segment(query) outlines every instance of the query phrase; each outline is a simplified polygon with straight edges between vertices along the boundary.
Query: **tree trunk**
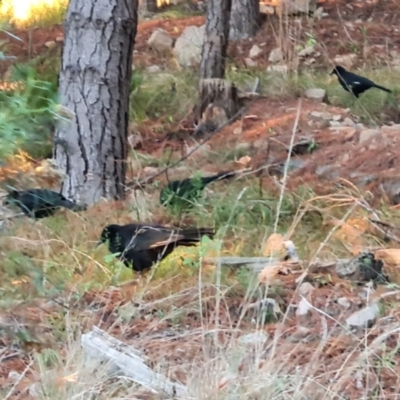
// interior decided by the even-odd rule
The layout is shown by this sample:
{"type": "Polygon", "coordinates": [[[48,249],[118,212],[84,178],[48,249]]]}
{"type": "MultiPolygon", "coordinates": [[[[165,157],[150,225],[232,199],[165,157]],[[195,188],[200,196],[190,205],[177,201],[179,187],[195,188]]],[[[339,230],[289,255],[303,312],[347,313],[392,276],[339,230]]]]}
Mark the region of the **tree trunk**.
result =
{"type": "Polygon", "coordinates": [[[229,36],[229,31],[230,15],[232,0],[209,0],[207,11],[204,42],[202,49],[202,57],[200,67],[200,79],[217,78],[223,79],[225,75],[225,66],[227,51],[229,36]]]}
{"type": "Polygon", "coordinates": [[[253,37],[256,33],[259,27],[260,13],[259,0],[232,0],[232,5],[230,27],[230,31],[229,38],[232,40],[238,40],[247,39],[253,37]]]}
{"type": "Polygon", "coordinates": [[[232,0],[210,0],[208,4],[204,43],[202,49],[202,56],[200,68],[200,100],[196,111],[197,117],[200,121],[196,129],[195,134],[213,131],[223,124],[235,114],[239,108],[236,88],[231,84],[224,80],[229,33],[230,13],[232,0]]]}
{"type": "Polygon", "coordinates": [[[69,122],[60,123],[56,131],[54,147],[54,156],[60,169],[66,176],[62,186],[62,194],[68,198],[80,203],[93,204],[103,196],[110,199],[123,199],[126,168],[130,86],[132,71],[132,57],[137,25],[137,0],[98,0],[94,2],[83,0],[70,0],[65,21],[65,38],[59,82],[59,95],[61,104],[73,113],[69,122]]]}
{"type": "Polygon", "coordinates": [[[140,12],[145,14],[150,13],[156,13],[158,8],[157,1],[158,0],[141,0],[140,3],[140,12]]]}

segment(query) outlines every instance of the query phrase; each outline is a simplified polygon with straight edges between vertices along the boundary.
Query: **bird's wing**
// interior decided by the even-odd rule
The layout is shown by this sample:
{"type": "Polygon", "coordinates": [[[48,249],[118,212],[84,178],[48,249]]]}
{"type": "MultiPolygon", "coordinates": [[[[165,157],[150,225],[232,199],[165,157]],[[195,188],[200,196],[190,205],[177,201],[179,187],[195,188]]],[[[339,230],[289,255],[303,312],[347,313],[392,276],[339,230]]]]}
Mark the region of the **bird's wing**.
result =
{"type": "Polygon", "coordinates": [[[185,237],[177,231],[172,230],[167,228],[161,228],[149,226],[143,226],[137,230],[128,244],[125,248],[125,252],[131,250],[138,251],[164,246],[182,239],[185,237]]]}

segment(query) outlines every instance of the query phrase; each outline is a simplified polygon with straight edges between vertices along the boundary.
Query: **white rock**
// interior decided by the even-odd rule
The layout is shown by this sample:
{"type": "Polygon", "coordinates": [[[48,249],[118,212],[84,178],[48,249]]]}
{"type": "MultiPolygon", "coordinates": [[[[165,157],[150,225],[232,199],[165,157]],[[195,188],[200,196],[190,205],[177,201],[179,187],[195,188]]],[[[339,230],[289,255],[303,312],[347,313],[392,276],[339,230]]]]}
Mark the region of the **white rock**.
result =
{"type": "Polygon", "coordinates": [[[351,304],[349,300],[346,298],[344,297],[340,297],[342,298],[337,299],[337,303],[342,307],[347,309],[350,308],[351,304]]]}
{"type": "Polygon", "coordinates": [[[151,65],[147,67],[146,66],[146,71],[149,73],[157,73],[161,71],[161,70],[160,66],[156,65],[151,65]]]}
{"type": "Polygon", "coordinates": [[[302,298],[299,303],[296,311],[296,315],[299,316],[303,316],[308,314],[312,308],[309,302],[304,298],[302,298]]]}
{"type": "Polygon", "coordinates": [[[8,375],[8,379],[14,382],[15,382],[21,379],[21,374],[14,370],[11,370],[8,375]]]}
{"type": "Polygon", "coordinates": [[[314,53],[315,51],[315,46],[309,46],[299,51],[298,54],[301,57],[306,57],[314,53]]]}
{"type": "Polygon", "coordinates": [[[268,339],[268,334],[263,331],[258,331],[256,332],[244,335],[239,338],[239,343],[244,344],[252,344],[257,345],[265,343],[268,339]]]}
{"type": "Polygon", "coordinates": [[[156,52],[160,54],[165,54],[170,52],[172,48],[173,42],[173,40],[166,30],[158,28],[160,29],[155,30],[150,37],[147,42],[149,47],[156,52]]]}
{"type": "Polygon", "coordinates": [[[255,43],[250,50],[249,52],[249,56],[250,58],[254,58],[258,56],[260,54],[261,54],[262,51],[255,43]]]}
{"type": "Polygon", "coordinates": [[[181,66],[186,67],[194,66],[199,64],[201,60],[201,54],[203,42],[204,41],[205,25],[200,26],[202,27],[190,26],[186,27],[181,36],[176,40],[173,52],[178,61],[181,66]]]}
{"type": "Polygon", "coordinates": [[[334,59],[334,61],[336,65],[340,65],[346,68],[346,69],[350,69],[353,65],[357,58],[357,55],[355,54],[346,54],[344,55],[337,55],[334,59]]]}
{"type": "Polygon", "coordinates": [[[312,284],[311,284],[308,282],[303,282],[300,286],[298,290],[300,294],[304,296],[311,292],[311,291],[315,290],[315,289],[312,284]]]}
{"type": "Polygon", "coordinates": [[[258,63],[251,58],[247,57],[248,58],[244,58],[246,59],[244,60],[247,67],[254,67],[258,65],[258,63]]]}
{"type": "Polygon", "coordinates": [[[319,7],[315,10],[313,14],[313,18],[317,19],[318,20],[322,19],[324,15],[323,9],[324,10],[322,6],[321,6],[319,7]]]}
{"type": "Polygon", "coordinates": [[[310,99],[317,100],[322,102],[324,100],[326,93],[327,92],[323,89],[317,88],[310,88],[305,91],[305,97],[310,99]]]}
{"type": "Polygon", "coordinates": [[[288,72],[288,66],[285,64],[281,65],[270,65],[267,67],[267,71],[269,72],[273,72],[285,74],[288,72]]]}
{"type": "Polygon", "coordinates": [[[369,327],[376,319],[379,315],[379,306],[377,303],[373,303],[373,304],[352,314],[351,316],[347,318],[346,323],[351,327],[369,327]]]}
{"type": "Polygon", "coordinates": [[[360,132],[359,141],[360,144],[380,134],[380,131],[375,129],[366,129],[360,132]]]}
{"type": "Polygon", "coordinates": [[[346,117],[343,122],[342,125],[350,127],[354,127],[355,125],[355,124],[350,118],[346,117]]]}
{"type": "Polygon", "coordinates": [[[283,61],[283,53],[281,49],[282,48],[274,48],[270,53],[268,60],[272,63],[277,63],[283,61]]]}

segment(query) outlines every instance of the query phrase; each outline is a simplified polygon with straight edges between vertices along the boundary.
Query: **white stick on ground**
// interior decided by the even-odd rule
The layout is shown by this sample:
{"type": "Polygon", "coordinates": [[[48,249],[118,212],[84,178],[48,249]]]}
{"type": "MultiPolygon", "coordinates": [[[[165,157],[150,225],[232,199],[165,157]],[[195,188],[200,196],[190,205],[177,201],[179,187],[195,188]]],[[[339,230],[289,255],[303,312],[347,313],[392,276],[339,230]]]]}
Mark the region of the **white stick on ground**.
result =
{"type": "Polygon", "coordinates": [[[99,362],[108,362],[112,372],[119,372],[125,374],[128,378],[154,392],[158,392],[163,391],[171,396],[181,397],[187,394],[187,388],[181,384],[173,382],[163,375],[155,372],[146,365],[147,358],[139,351],[127,345],[116,339],[97,327],[93,327],[91,332],[82,335],[81,340],[81,344],[88,359],[99,362]]]}

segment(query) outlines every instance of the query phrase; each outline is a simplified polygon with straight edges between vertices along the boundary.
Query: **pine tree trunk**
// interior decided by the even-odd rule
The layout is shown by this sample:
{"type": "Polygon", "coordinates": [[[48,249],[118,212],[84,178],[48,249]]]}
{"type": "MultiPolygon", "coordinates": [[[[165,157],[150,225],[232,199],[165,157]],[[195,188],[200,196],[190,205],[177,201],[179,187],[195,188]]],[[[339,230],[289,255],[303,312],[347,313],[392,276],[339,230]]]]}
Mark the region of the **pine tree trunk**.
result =
{"type": "Polygon", "coordinates": [[[230,27],[230,31],[229,38],[232,40],[238,40],[247,39],[253,37],[256,33],[259,27],[260,13],[259,0],[232,0],[232,5],[230,27]]]}
{"type": "Polygon", "coordinates": [[[230,16],[232,0],[209,0],[207,10],[204,44],[202,48],[202,58],[200,66],[200,79],[216,78],[223,79],[225,75],[225,66],[227,51],[229,36],[229,32],[230,16]]]}
{"type": "Polygon", "coordinates": [[[158,8],[157,4],[157,0],[141,0],[140,5],[140,9],[141,13],[147,14],[148,13],[156,13],[158,8]]]}
{"type": "Polygon", "coordinates": [[[56,131],[54,147],[54,156],[60,169],[66,176],[62,188],[62,194],[72,200],[90,205],[104,197],[111,199],[123,199],[126,169],[130,85],[132,70],[132,57],[137,25],[137,0],[98,0],[94,2],[83,0],[70,0],[65,21],[65,38],[59,82],[60,103],[73,113],[70,121],[60,123],[56,131]]]}
{"type": "Polygon", "coordinates": [[[202,50],[202,58],[200,68],[200,100],[196,112],[197,119],[200,120],[195,133],[212,132],[229,119],[236,113],[239,107],[236,88],[224,79],[229,33],[230,13],[232,0],[210,0],[208,4],[204,43],[202,50]]]}

